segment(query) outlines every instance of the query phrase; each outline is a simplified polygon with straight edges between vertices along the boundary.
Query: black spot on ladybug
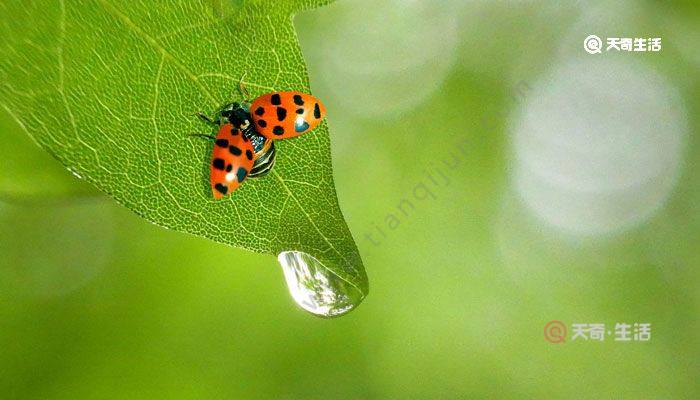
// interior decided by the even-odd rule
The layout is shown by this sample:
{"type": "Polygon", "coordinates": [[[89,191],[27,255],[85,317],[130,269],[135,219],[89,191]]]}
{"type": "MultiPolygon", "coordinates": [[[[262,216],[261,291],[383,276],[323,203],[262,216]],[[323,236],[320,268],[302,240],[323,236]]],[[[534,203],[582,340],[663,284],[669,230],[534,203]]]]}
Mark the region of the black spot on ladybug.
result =
{"type": "Polygon", "coordinates": [[[286,118],[287,112],[287,110],[283,107],[277,107],[276,112],[278,121],[282,121],[286,118]]]}
{"type": "Polygon", "coordinates": [[[257,123],[260,127],[265,128],[267,125],[266,121],[264,120],[258,120],[257,123]]]}
{"type": "Polygon", "coordinates": [[[305,110],[303,108],[299,108],[296,110],[296,114],[304,114],[305,110]]]}
{"type": "Polygon", "coordinates": [[[235,156],[240,156],[242,153],[241,149],[236,146],[233,145],[229,147],[229,152],[235,156]]]}
{"type": "Polygon", "coordinates": [[[225,160],[224,160],[220,158],[215,158],[212,163],[213,167],[219,170],[224,170],[225,168],[225,160]]]}
{"type": "Polygon", "coordinates": [[[321,113],[320,108],[318,103],[316,103],[314,107],[314,116],[317,120],[318,119],[321,117],[321,113]]]}
{"type": "Polygon", "coordinates": [[[232,164],[228,164],[226,167],[226,172],[231,172],[231,171],[233,167],[233,165],[232,164]]]}
{"type": "Polygon", "coordinates": [[[255,114],[258,116],[260,116],[264,115],[265,111],[264,107],[259,107],[255,110],[255,114]]]}
{"type": "Polygon", "coordinates": [[[253,159],[253,155],[251,150],[247,149],[246,152],[245,150],[246,156],[248,160],[252,160],[253,159]]]}
{"type": "Polygon", "coordinates": [[[216,141],[216,145],[220,147],[224,148],[229,146],[229,141],[226,139],[217,139],[216,141]]]}
{"type": "Polygon", "coordinates": [[[293,96],[293,100],[295,104],[300,106],[304,105],[304,102],[301,96],[301,95],[297,95],[299,94],[293,96]]]}
{"type": "Polygon", "coordinates": [[[233,136],[237,136],[239,133],[238,129],[236,129],[233,127],[232,126],[230,133],[233,136]]]}
{"type": "Polygon", "coordinates": [[[272,105],[281,105],[281,98],[279,94],[273,94],[270,99],[272,105]]]}
{"type": "Polygon", "coordinates": [[[275,126],[273,129],[273,134],[278,135],[283,135],[284,133],[284,128],[280,126],[275,126]]]}
{"type": "Polygon", "coordinates": [[[247,177],[248,172],[245,168],[241,167],[239,167],[236,173],[239,184],[240,183],[247,177]]]}
{"type": "Polygon", "coordinates": [[[215,189],[224,195],[228,192],[228,186],[220,183],[218,183],[215,185],[215,189]]]}

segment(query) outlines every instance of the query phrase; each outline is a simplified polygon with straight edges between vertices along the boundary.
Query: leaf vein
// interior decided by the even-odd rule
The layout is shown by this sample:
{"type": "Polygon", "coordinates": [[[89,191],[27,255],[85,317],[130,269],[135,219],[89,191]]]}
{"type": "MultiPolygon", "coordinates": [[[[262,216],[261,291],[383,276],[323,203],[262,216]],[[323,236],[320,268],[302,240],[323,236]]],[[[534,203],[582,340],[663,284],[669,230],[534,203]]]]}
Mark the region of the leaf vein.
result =
{"type": "Polygon", "coordinates": [[[218,105],[217,101],[205,87],[199,81],[196,75],[188,68],[176,58],[161,44],[153,37],[146,32],[136,24],[125,14],[116,8],[105,0],[97,0],[107,11],[120,20],[130,29],[139,36],[147,43],[175,65],[179,69],[195,84],[202,94],[204,94],[214,106],[218,105]]]}

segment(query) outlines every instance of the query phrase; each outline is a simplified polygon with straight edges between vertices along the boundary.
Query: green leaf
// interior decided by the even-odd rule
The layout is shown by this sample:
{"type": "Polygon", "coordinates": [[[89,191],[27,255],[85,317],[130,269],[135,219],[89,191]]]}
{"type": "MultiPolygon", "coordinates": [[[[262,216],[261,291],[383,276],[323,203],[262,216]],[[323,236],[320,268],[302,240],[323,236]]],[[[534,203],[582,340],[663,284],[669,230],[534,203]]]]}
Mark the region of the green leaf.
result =
{"type": "Polygon", "coordinates": [[[218,201],[212,198],[207,178],[211,143],[187,134],[209,130],[192,115],[199,110],[209,114],[228,101],[243,100],[237,89],[241,77],[253,97],[274,90],[297,90],[310,93],[306,68],[292,24],[293,13],[328,2],[320,0],[196,1],[60,1],[26,2],[17,0],[0,3],[0,11],[5,16],[0,23],[0,105],[39,143],[66,166],[138,214],[159,225],[253,251],[274,254],[290,251],[304,253],[317,261],[328,276],[346,286],[357,304],[368,292],[368,283],[359,253],[341,213],[334,188],[331,165],[329,132],[325,122],[314,133],[277,143],[277,163],[268,177],[247,181],[231,197],[218,201]]]}

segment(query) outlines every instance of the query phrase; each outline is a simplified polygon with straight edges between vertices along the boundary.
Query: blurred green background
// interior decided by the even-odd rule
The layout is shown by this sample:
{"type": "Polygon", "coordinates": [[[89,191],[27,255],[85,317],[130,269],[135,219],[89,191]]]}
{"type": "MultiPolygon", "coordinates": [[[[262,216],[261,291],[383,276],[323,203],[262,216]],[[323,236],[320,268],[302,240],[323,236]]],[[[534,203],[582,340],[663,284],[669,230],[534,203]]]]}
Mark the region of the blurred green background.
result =
{"type": "Polygon", "coordinates": [[[696,2],[388,1],[343,1],[299,15],[295,20],[315,94],[326,102],[332,138],[334,170],[340,203],[364,260],[370,280],[370,294],[360,308],[341,318],[322,320],[300,310],[289,297],[277,260],[155,227],[92,190],[39,150],[6,114],[0,118],[0,398],[21,399],[203,399],[334,399],[579,398],[695,399],[700,397],[700,184],[698,131],[700,104],[700,9],[696,2]],[[652,323],[652,336],[649,342],[616,342],[611,334],[602,342],[576,340],[554,345],[544,339],[543,327],[551,319],[572,323],[652,323]],[[581,47],[589,34],[605,37],[662,37],[661,53],[606,52],[591,56],[581,47]]]}

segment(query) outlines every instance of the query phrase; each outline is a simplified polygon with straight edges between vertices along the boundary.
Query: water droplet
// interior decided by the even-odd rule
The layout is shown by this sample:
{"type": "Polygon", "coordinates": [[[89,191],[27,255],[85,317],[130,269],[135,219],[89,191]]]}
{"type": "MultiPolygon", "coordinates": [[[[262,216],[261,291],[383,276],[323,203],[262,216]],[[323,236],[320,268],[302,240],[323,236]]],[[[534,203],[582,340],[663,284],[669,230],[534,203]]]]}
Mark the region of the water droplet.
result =
{"type": "Polygon", "coordinates": [[[365,296],[357,287],[335,274],[314,257],[306,253],[298,251],[285,251],[278,254],[278,259],[283,269],[284,275],[291,295],[296,303],[308,312],[321,317],[333,317],[345,314],[359,305],[365,296]]]}

